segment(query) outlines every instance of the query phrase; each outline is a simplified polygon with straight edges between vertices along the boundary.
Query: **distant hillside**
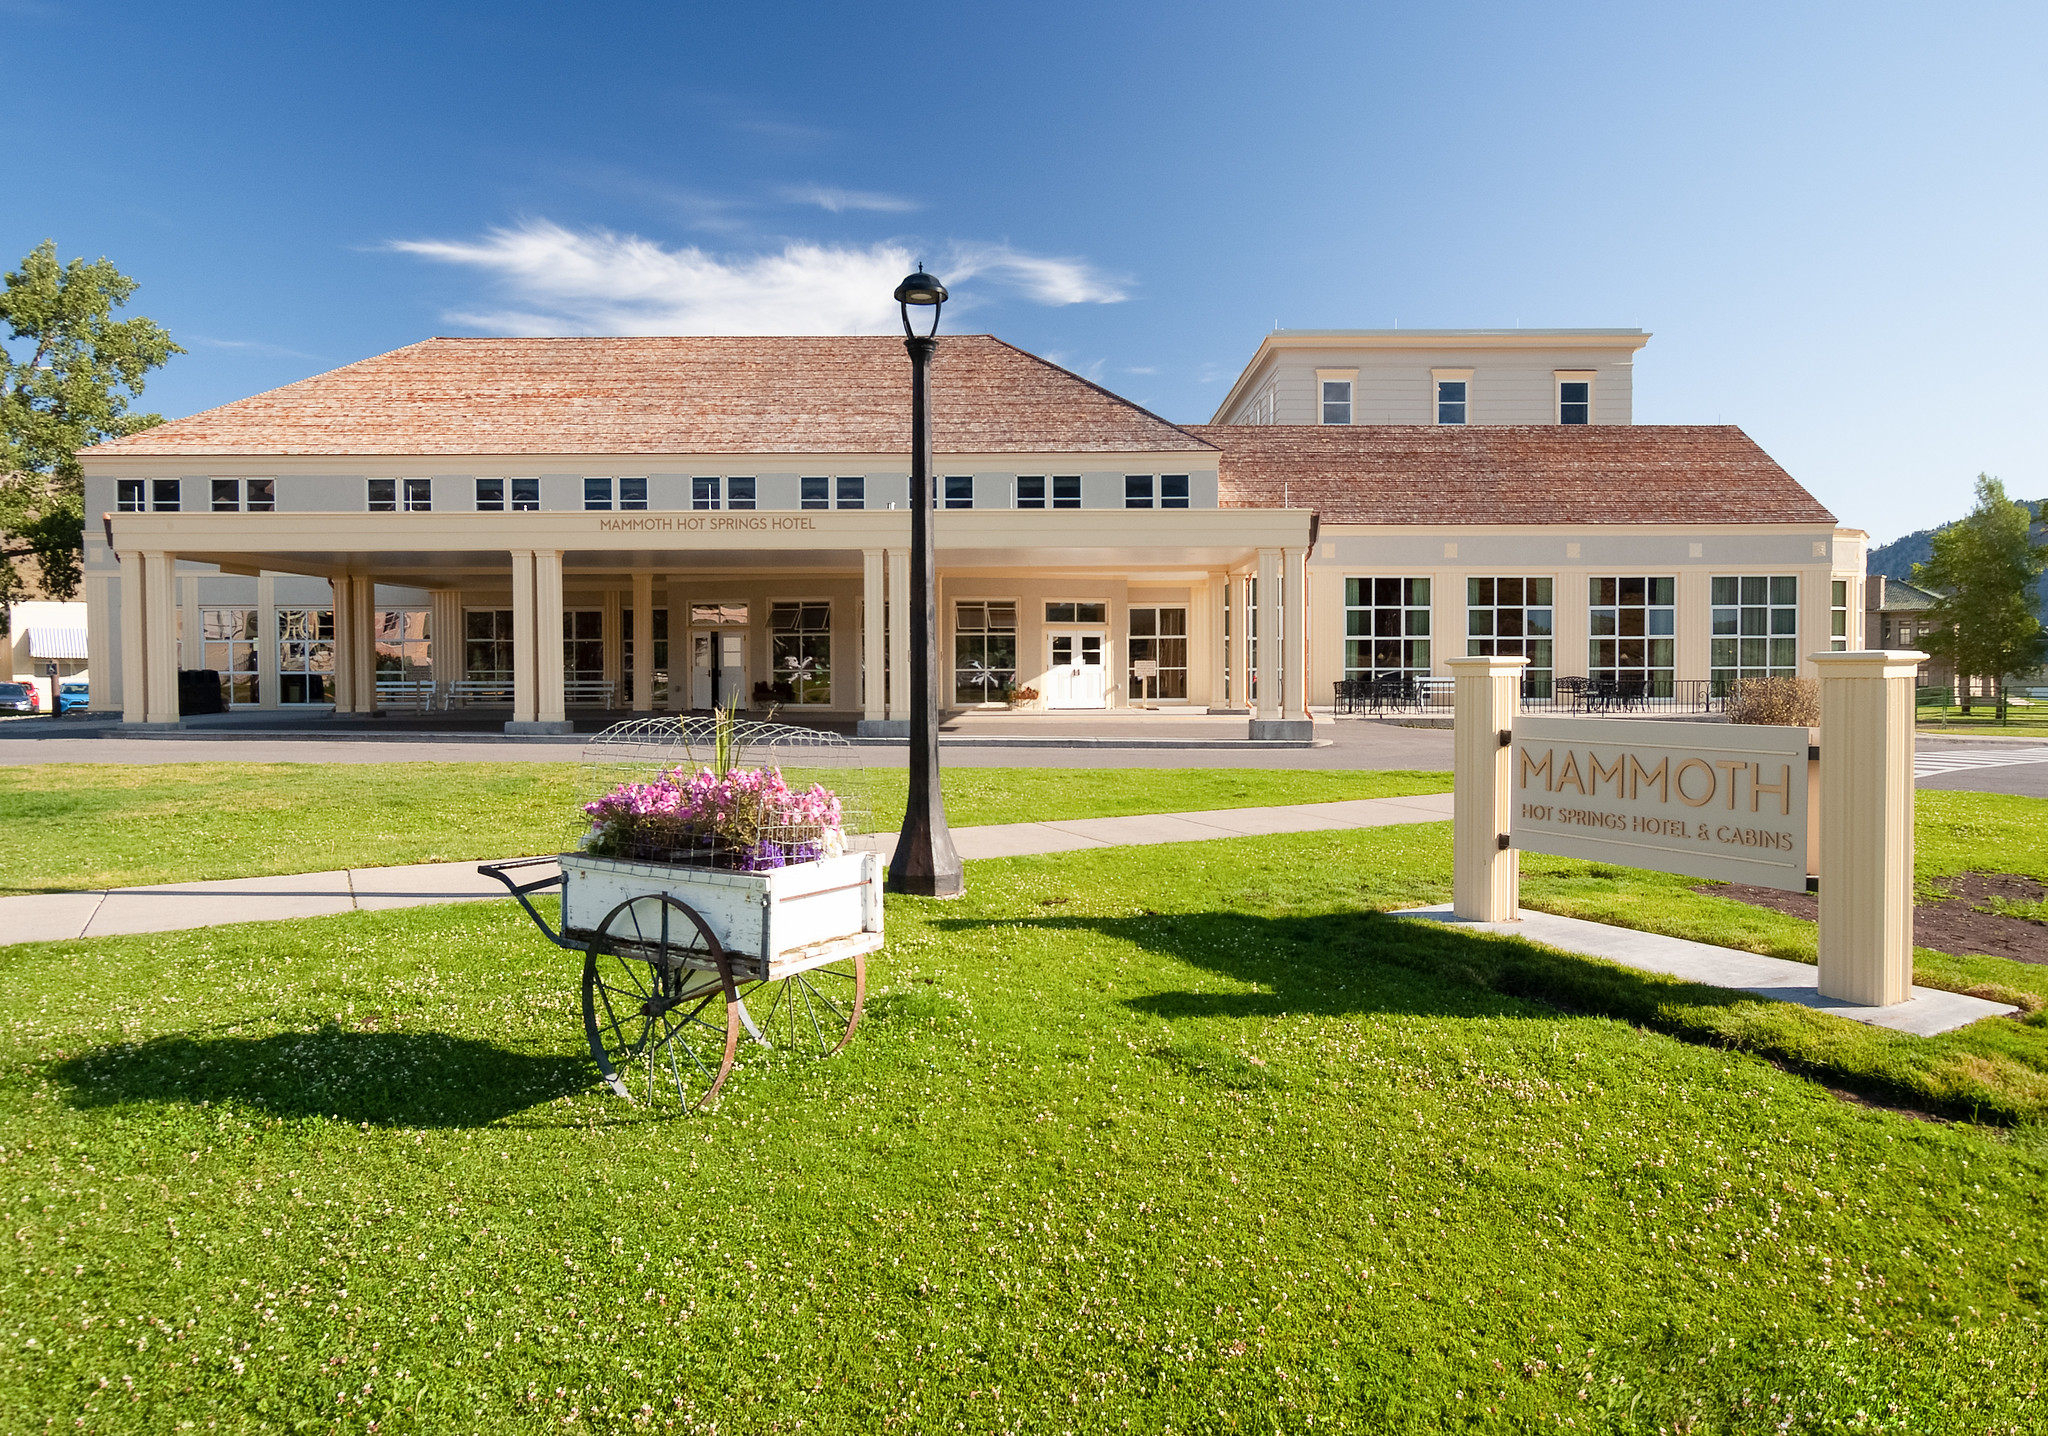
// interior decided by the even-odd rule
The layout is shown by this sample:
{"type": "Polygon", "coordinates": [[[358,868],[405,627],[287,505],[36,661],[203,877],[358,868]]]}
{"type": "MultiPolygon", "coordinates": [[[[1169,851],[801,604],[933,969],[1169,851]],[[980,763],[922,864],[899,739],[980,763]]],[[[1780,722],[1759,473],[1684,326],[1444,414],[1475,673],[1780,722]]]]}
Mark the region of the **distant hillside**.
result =
{"type": "MultiPolygon", "coordinates": [[[[1932,540],[1935,534],[1950,526],[1944,525],[1939,528],[1913,532],[1869,551],[1867,563],[1869,573],[1907,581],[1912,580],[1914,564],[1928,562],[1932,556],[1932,540]]],[[[2033,532],[2036,542],[2048,541],[2048,500],[2022,501],[2035,517],[2033,532]]],[[[2037,609],[2044,623],[2048,623],[2048,575],[2037,590],[2037,609]]]]}

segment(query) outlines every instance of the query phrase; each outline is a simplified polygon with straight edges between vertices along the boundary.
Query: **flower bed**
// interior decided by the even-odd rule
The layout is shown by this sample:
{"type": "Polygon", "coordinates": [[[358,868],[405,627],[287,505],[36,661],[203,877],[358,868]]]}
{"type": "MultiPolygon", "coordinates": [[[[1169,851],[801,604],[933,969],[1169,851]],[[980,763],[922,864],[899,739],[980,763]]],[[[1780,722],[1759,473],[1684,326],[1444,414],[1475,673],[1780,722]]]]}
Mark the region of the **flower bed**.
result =
{"type": "Polygon", "coordinates": [[[800,790],[789,787],[778,768],[730,769],[721,776],[708,767],[679,767],[658,774],[652,782],[624,782],[583,808],[592,825],[581,846],[589,855],[759,872],[841,855],[846,851],[840,799],[819,784],[800,790]]]}

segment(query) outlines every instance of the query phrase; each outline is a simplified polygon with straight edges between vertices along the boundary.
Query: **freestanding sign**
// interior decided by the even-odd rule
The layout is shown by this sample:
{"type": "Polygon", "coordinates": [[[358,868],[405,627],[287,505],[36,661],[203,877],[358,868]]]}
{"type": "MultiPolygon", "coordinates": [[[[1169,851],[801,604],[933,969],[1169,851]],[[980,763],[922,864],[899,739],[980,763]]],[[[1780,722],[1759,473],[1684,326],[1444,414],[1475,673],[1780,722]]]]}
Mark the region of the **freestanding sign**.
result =
{"type": "Polygon", "coordinates": [[[1517,717],[1512,730],[1510,840],[1517,849],[1792,891],[1806,891],[1808,875],[1808,729],[1801,727],[1700,724],[1584,718],[1517,717]]]}

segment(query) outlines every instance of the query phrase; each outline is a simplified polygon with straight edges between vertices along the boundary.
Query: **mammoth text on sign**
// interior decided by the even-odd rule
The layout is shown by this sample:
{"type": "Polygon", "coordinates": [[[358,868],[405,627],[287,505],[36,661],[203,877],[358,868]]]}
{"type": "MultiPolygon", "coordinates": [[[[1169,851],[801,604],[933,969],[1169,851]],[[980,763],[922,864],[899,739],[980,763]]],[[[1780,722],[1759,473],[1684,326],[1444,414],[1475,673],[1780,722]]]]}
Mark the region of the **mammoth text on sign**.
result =
{"type": "Polygon", "coordinates": [[[1522,717],[1513,726],[1510,840],[1517,849],[1802,892],[1807,885],[1808,735],[1806,728],[1574,718],[1522,717]]]}

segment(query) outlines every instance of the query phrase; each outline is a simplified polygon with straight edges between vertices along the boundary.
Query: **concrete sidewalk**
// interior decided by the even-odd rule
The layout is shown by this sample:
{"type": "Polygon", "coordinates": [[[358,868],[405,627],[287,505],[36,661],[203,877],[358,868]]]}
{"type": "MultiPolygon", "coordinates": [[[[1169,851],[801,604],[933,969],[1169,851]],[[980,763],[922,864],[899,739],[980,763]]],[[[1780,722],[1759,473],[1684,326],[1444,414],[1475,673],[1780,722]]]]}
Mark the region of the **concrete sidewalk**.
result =
{"type": "Polygon", "coordinates": [[[1505,936],[1516,936],[1573,954],[1598,958],[1628,967],[1805,1006],[1851,1020],[1916,1035],[1936,1035],[1984,1018],[2017,1013],[2017,1007],[1956,993],[1915,986],[1909,1001],[1887,1007],[1864,1006],[1822,996],[1817,989],[1818,969],[1815,965],[1524,909],[1518,921],[1506,923],[1470,922],[1453,917],[1448,904],[1396,912],[1394,916],[1428,920],[1505,936]]]}
{"type": "MultiPolygon", "coordinates": [[[[475,861],[376,868],[0,898],[0,944],[164,931],[506,897],[504,886],[477,873],[475,861]]],[[[953,830],[957,849],[970,860],[1128,845],[1157,844],[1450,820],[1451,794],[1112,818],[980,826],[953,830]]],[[[893,852],[893,835],[866,840],[876,851],[893,852]]]]}

